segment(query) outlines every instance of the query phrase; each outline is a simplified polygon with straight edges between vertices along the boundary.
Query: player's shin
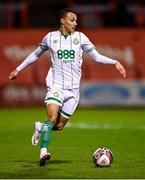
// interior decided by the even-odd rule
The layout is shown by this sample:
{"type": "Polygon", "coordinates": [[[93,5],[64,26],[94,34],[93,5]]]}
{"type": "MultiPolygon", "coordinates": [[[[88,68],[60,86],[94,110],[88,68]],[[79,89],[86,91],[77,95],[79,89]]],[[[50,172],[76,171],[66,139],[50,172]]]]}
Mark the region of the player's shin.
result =
{"type": "Polygon", "coordinates": [[[53,123],[48,120],[49,121],[44,122],[43,126],[41,130],[41,148],[48,148],[48,144],[50,143],[52,136],[52,129],[54,125],[54,123],[53,123]]]}

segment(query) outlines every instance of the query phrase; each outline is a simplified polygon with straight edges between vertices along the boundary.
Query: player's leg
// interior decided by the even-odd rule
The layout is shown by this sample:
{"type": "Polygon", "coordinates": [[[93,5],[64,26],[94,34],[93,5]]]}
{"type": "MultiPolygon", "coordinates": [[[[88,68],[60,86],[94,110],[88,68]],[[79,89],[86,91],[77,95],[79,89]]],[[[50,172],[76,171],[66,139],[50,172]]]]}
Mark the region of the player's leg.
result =
{"type": "Polygon", "coordinates": [[[48,160],[49,160],[51,156],[49,152],[48,151],[48,146],[51,140],[52,136],[52,129],[57,119],[58,114],[59,110],[59,105],[55,104],[47,104],[47,112],[48,120],[44,122],[41,130],[41,141],[40,158],[40,166],[46,165],[45,164],[47,159],[48,160]]]}
{"type": "Polygon", "coordinates": [[[62,130],[67,123],[70,118],[76,109],[77,106],[79,101],[79,90],[77,89],[73,91],[65,91],[64,94],[67,100],[64,100],[64,102],[60,110],[60,112],[57,120],[53,128],[53,130],[62,130]]]}
{"type": "Polygon", "coordinates": [[[50,89],[47,94],[45,100],[46,105],[47,103],[47,121],[44,122],[41,131],[41,140],[40,147],[41,145],[40,154],[40,164],[41,166],[45,165],[46,160],[49,160],[50,158],[50,153],[48,153],[48,146],[51,140],[52,136],[52,129],[54,125],[58,118],[59,112],[60,107],[61,107],[63,102],[60,91],[54,89],[50,89]]]}
{"type": "MultiPolygon", "coordinates": [[[[37,122],[35,122],[34,125],[34,134],[32,135],[31,142],[33,146],[37,146],[38,145],[41,134],[41,131],[44,123],[43,123],[39,121],[37,122]]],[[[53,131],[58,130],[62,130],[66,123],[67,123],[68,119],[62,116],[61,115],[59,111],[57,121],[55,123],[52,129],[53,131]]]]}
{"type": "MultiPolygon", "coordinates": [[[[44,123],[37,121],[39,122],[35,122],[34,125],[34,129],[35,129],[34,133],[32,137],[32,145],[35,146],[38,144],[40,136],[41,136],[41,130],[43,126],[44,123]]],[[[54,125],[52,129],[53,131],[58,130],[62,130],[67,123],[70,117],[66,118],[59,113],[61,112],[59,112],[57,120],[54,125]]]]}
{"type": "Polygon", "coordinates": [[[62,130],[75,110],[78,104],[79,96],[76,92],[76,94],[73,92],[67,91],[69,92],[68,94],[65,92],[67,94],[66,99],[62,105],[61,111],[59,113],[60,107],[58,104],[57,106],[54,104],[47,105],[48,121],[44,123],[43,128],[42,126],[41,137],[41,147],[40,160],[40,164],[41,166],[45,165],[46,161],[50,159],[50,152],[49,154],[47,148],[51,139],[52,130],[55,123],[55,128],[58,130],[62,130]],[[45,129],[45,125],[47,126],[45,129]]]}
{"type": "Polygon", "coordinates": [[[57,121],[54,126],[52,130],[55,130],[53,131],[58,130],[62,130],[67,123],[69,119],[70,118],[66,118],[60,114],[59,119],[58,117],[57,121]]]}
{"type": "MultiPolygon", "coordinates": [[[[60,107],[61,107],[63,102],[63,98],[62,95],[61,90],[57,90],[54,88],[52,88],[48,87],[48,89],[45,99],[44,103],[45,101],[46,105],[49,104],[56,104],[60,107]]],[[[41,130],[43,126],[43,123],[41,122],[35,122],[34,125],[34,133],[31,139],[32,145],[35,146],[38,144],[41,134],[41,130]]]]}
{"type": "MultiPolygon", "coordinates": [[[[78,104],[79,98],[79,90],[71,91],[70,90],[68,91],[63,92],[63,95],[56,98],[57,97],[52,97],[52,93],[51,96],[46,96],[46,100],[45,101],[47,104],[48,121],[46,121],[43,126],[44,128],[46,124],[50,129],[45,132],[45,127],[44,129],[42,128],[42,129],[41,133],[43,134],[41,139],[40,164],[41,166],[45,165],[46,161],[50,159],[50,154],[47,149],[49,143],[51,139],[51,133],[55,123],[55,130],[61,130],[65,126],[68,121],[68,120],[75,110],[78,104]],[[64,93],[67,100],[64,101],[61,97],[64,95],[64,93]],[[49,104],[54,104],[54,105],[55,106],[50,106],[49,104]],[[55,103],[57,105],[56,107],[55,105],[55,103]],[[57,107],[56,109],[54,108],[57,107]],[[60,109],[61,106],[61,111],[60,109]],[[57,124],[56,122],[57,119],[57,124]],[[44,131],[43,133],[43,129],[44,131]]],[[[54,92],[53,94],[55,94],[54,92]]],[[[42,126],[42,124],[40,125],[42,126]]],[[[46,128],[47,130],[48,128],[46,128]]]]}

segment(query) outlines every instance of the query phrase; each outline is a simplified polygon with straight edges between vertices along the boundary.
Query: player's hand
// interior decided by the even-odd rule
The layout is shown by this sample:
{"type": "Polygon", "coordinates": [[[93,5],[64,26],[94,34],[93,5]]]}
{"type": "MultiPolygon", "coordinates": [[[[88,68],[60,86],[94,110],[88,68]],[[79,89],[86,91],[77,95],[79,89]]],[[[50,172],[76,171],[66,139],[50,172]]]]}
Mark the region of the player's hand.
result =
{"type": "Polygon", "coordinates": [[[122,74],[125,79],[126,77],[126,71],[122,64],[118,61],[116,61],[115,66],[118,71],[122,74]]]}
{"type": "Polygon", "coordinates": [[[11,80],[17,79],[18,73],[20,73],[16,70],[15,70],[11,72],[9,78],[11,80]]]}

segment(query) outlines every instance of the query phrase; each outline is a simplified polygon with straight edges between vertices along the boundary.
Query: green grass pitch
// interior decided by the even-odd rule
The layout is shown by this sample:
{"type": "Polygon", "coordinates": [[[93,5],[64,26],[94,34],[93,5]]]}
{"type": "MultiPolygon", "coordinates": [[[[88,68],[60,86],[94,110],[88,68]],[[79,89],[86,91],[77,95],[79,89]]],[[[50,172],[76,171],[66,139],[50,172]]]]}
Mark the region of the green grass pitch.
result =
{"type": "Polygon", "coordinates": [[[6,178],[13,179],[17,178],[32,179],[30,178],[39,179],[55,179],[59,178],[66,179],[92,178],[93,179],[109,178],[120,179],[138,179],[145,178],[145,110],[143,109],[78,109],[72,117],[67,127],[62,131],[53,132],[53,138],[50,144],[49,149],[52,155],[52,158],[49,162],[46,167],[39,167],[39,147],[31,147],[31,136],[33,132],[33,125],[34,121],[44,121],[46,118],[45,106],[44,108],[1,108],[0,111],[0,178],[2,179],[6,178]],[[114,156],[114,160],[111,167],[103,168],[96,168],[92,161],[92,153],[99,147],[105,147],[110,148],[114,156]]]}

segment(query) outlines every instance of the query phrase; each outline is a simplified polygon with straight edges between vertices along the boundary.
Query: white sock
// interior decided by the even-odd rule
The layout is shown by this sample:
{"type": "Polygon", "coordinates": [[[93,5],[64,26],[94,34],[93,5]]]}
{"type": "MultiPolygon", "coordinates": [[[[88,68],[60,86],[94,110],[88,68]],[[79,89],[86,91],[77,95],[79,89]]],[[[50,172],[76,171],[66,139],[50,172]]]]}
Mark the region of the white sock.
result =
{"type": "Polygon", "coordinates": [[[41,148],[40,151],[40,158],[42,158],[46,153],[47,155],[47,148],[41,148]]]}

